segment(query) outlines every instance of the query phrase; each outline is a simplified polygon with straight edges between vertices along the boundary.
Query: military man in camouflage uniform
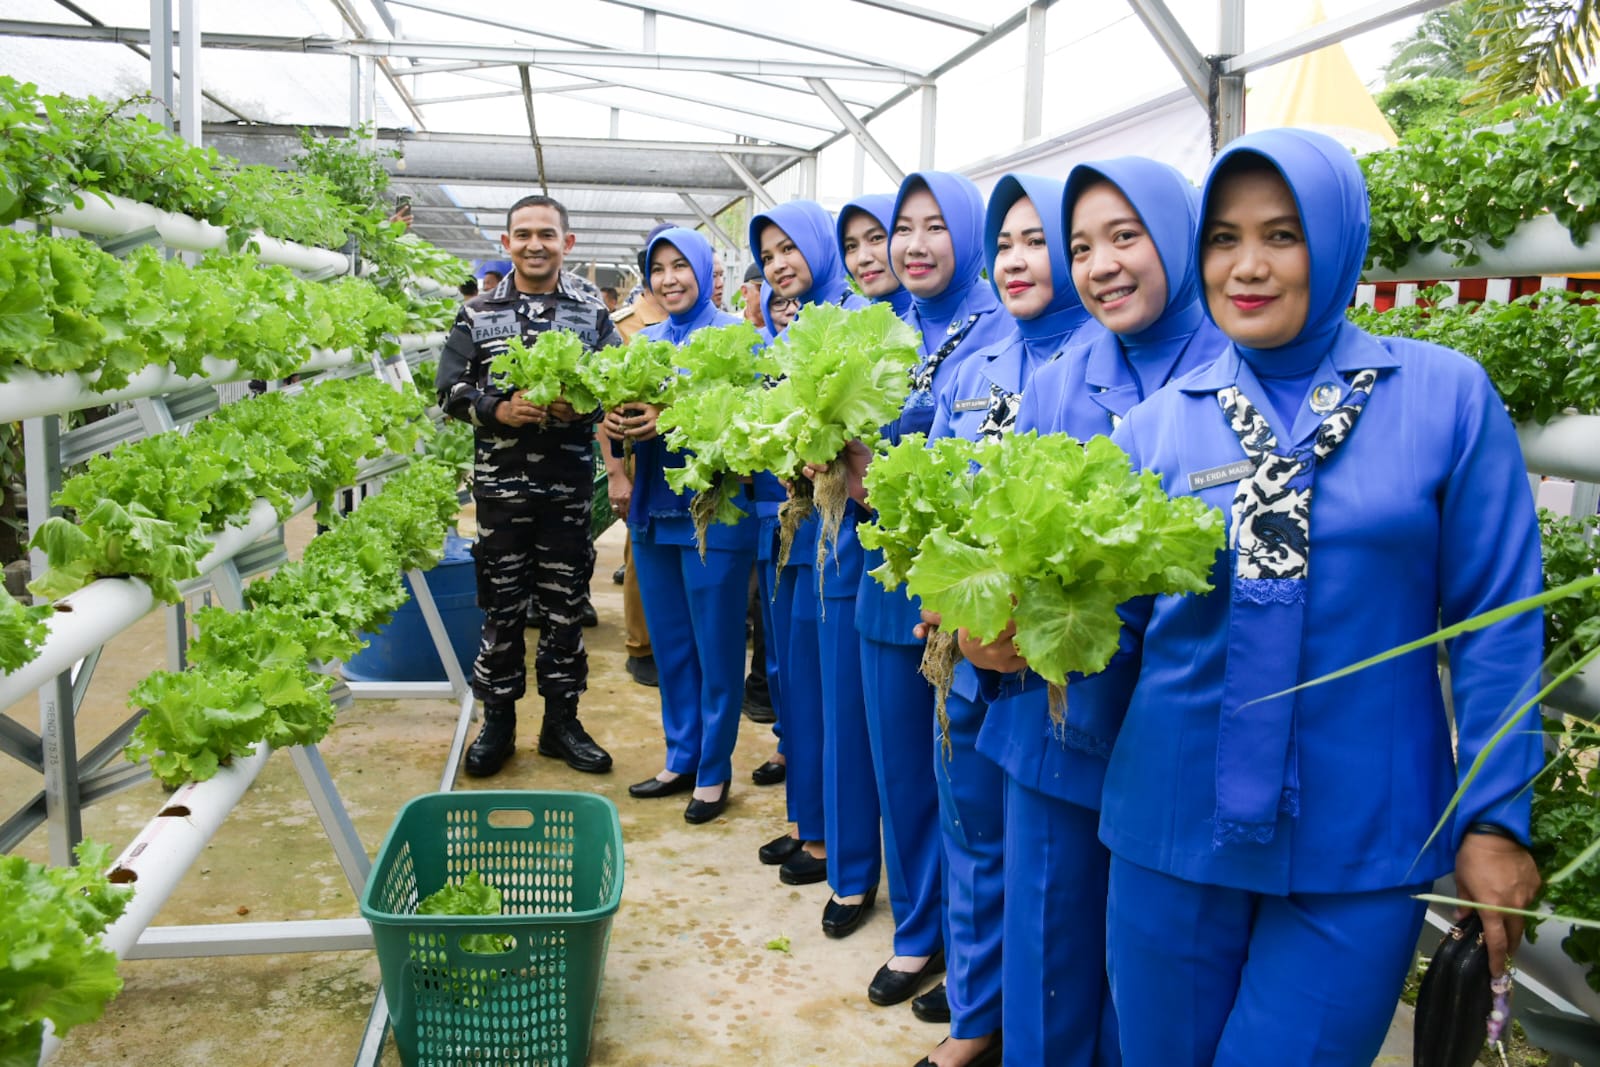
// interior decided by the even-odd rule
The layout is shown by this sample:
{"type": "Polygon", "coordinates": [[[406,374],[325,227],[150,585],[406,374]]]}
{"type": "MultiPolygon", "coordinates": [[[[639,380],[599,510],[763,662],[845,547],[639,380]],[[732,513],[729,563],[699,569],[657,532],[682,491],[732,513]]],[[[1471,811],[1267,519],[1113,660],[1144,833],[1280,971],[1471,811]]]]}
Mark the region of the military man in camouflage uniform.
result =
{"type": "Polygon", "coordinates": [[[609,772],[612,758],[586,732],[577,717],[578,698],[586,688],[587,662],[579,616],[592,566],[589,532],[593,486],[594,426],[601,412],[577,412],[562,399],[540,408],[490,377],[490,363],[516,335],[530,347],[544,330],[565,329],[579,336],[588,352],[622,342],[604,306],[572,283],[561,267],[574,242],[564,206],[547,196],[528,196],[511,206],[502,240],[513,267],[497,286],[461,308],[439,362],[436,385],[444,412],[475,426],[476,446],[474,487],[479,535],[474,549],[479,603],[486,616],[471,685],[484,705],[484,726],[465,756],[468,775],[495,775],[515,748],[516,702],[526,690],[524,627],[530,599],[544,621],[534,659],[538,691],[546,701],[537,750],[586,772],[609,772]]]}

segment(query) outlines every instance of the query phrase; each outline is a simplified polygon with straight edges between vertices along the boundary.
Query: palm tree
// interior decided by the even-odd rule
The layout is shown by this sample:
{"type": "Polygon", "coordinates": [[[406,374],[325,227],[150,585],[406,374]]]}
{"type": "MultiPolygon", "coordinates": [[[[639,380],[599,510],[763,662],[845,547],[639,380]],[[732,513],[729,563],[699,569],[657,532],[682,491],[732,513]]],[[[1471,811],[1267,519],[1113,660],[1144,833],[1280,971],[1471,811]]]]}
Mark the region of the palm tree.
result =
{"type": "Polygon", "coordinates": [[[1480,13],[1487,3],[1498,0],[1462,0],[1449,6],[1431,11],[1422,20],[1411,37],[1399,43],[1385,69],[1386,81],[1391,83],[1417,78],[1471,79],[1470,66],[1482,58],[1481,40],[1476,34],[1481,18],[1480,13]]]}
{"type": "Polygon", "coordinates": [[[1583,84],[1586,76],[1600,61],[1600,0],[1476,0],[1481,12],[1474,32],[1483,55],[1467,67],[1480,84],[1467,98],[1469,102],[1493,105],[1532,95],[1550,102],[1583,84]]]}

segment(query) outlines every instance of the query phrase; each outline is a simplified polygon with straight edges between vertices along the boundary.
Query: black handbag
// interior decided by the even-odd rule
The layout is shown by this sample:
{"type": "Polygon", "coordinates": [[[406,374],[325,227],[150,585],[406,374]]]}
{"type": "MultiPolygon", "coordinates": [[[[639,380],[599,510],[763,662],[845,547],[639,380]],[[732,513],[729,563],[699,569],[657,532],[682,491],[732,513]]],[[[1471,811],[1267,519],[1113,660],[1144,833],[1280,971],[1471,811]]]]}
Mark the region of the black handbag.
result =
{"type": "Polygon", "coordinates": [[[1488,1021],[1494,1002],[1488,958],[1481,920],[1475,912],[1444,935],[1423,977],[1416,1004],[1414,1040],[1414,1067],[1471,1067],[1476,1061],[1486,1041],[1488,1021]]]}

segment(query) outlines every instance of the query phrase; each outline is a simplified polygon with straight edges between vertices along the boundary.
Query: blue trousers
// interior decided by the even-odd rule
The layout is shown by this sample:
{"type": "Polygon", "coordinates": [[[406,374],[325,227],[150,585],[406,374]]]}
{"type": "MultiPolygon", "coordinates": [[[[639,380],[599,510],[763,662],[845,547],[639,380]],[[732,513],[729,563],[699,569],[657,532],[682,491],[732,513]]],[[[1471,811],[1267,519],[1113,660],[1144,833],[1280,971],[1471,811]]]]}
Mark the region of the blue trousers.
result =
{"type": "Polygon", "coordinates": [[[932,689],[917,671],[923,646],[889,644],[862,637],[859,641],[867,727],[882,824],[882,835],[890,901],[896,927],[893,942],[895,955],[929,956],[943,943],[941,852],[938,791],[933,768],[934,747],[928,725],[934,721],[932,689]]]}
{"type": "Polygon", "coordinates": [[[1002,1029],[1002,947],[1004,904],[1004,820],[1005,774],[993,763],[976,752],[976,739],[988,706],[950,693],[947,703],[950,752],[947,758],[936,719],[932,726],[945,869],[946,961],[946,989],[952,1017],[951,1036],[961,1038],[979,1038],[1002,1029]]]}
{"type": "Polygon", "coordinates": [[[758,557],[756,565],[758,577],[760,607],[765,636],[764,644],[765,658],[761,666],[767,679],[769,696],[776,718],[772,726],[772,732],[779,741],[778,752],[787,755],[782,740],[783,703],[781,661],[789,635],[789,622],[787,614],[780,620],[776,612],[775,602],[778,580],[775,564],[771,558],[758,557]]]}
{"type": "Polygon", "coordinates": [[[668,770],[681,774],[695,773],[697,786],[715,785],[731,781],[733,752],[742,709],[749,574],[755,553],[709,550],[703,563],[695,546],[656,543],[635,537],[633,553],[647,624],[658,639],[653,642],[659,677],[668,770]]]}
{"type": "Polygon", "coordinates": [[[879,803],[863,692],[861,638],[855,626],[856,600],[853,596],[822,600],[825,613],[817,628],[821,658],[821,691],[824,725],[823,771],[829,885],[839,897],[863,893],[879,884],[882,871],[879,825],[879,803]]]}
{"type": "MultiPolygon", "coordinates": [[[[827,841],[824,798],[824,719],[822,695],[822,670],[818,640],[818,608],[812,567],[788,566],[777,573],[777,592],[772,611],[779,636],[781,690],[783,695],[780,748],[786,759],[785,789],[788,821],[796,823],[801,840],[827,841]]],[[[769,635],[769,647],[775,643],[769,635]]]]}
{"type": "Polygon", "coordinates": [[[1117,1067],[1121,1063],[1116,1017],[1104,968],[1106,902],[1109,854],[1097,838],[1099,813],[1031,789],[1005,777],[1003,1012],[1004,1060],[1007,1067],[1117,1067]]]}
{"type": "Polygon", "coordinates": [[[1421,886],[1362,893],[1267,895],[1180,880],[1113,857],[1110,865],[1108,916],[1108,965],[1127,1067],[1333,1067],[1368,1067],[1378,1052],[1391,1022],[1423,919],[1423,903],[1410,898],[1421,886]]]}

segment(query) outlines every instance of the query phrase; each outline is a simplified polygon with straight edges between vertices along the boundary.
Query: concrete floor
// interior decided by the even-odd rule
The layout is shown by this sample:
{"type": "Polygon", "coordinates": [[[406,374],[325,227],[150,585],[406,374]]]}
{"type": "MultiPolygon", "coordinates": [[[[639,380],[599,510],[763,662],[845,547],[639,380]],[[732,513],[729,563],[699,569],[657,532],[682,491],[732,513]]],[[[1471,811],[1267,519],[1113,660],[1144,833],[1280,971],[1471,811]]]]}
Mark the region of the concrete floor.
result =
{"type": "MultiPolygon", "coordinates": [[[[844,942],[826,939],[818,926],[827,886],[785,887],[755,859],[755,848],[783,829],[783,789],[753,787],[747,775],[773,748],[769,729],[744,722],[735,759],[735,783],[727,814],[711,824],[694,828],[681,819],[684,797],[646,802],[627,797],[626,785],[656,773],[663,756],[656,691],[638,686],[622,670],[620,589],[609,578],[620,560],[622,529],[615,526],[600,539],[593,598],[602,624],[586,633],[592,678],[581,708],[585,724],[615,756],[609,776],[582,775],[532,752],[530,736],[500,776],[481,784],[498,788],[594,790],[614,799],[622,814],[627,881],[614,928],[590,1062],[598,1067],[661,1067],[711,1062],[793,1065],[910,1065],[946,1033],[914,1019],[907,1005],[884,1009],[868,1004],[864,987],[890,952],[892,922],[885,902],[844,942]],[[764,947],[780,935],[790,940],[788,953],[764,947]]],[[[122,963],[125,989],[99,1022],[72,1031],[55,1063],[72,1065],[334,1065],[351,1061],[378,986],[378,965],[370,951],[122,963]]],[[[174,892],[159,921],[170,924],[354,917],[358,908],[289,759],[277,754],[174,892]]],[[[368,852],[375,852],[399,807],[410,797],[436,788],[455,719],[449,702],[362,702],[346,713],[320,749],[368,852]]],[[[125,692],[164,660],[162,618],[156,613],[109,645],[80,718],[79,751],[86,750],[124,716],[125,692]]],[[[149,781],[85,810],[85,832],[119,850],[162,805],[161,787],[149,781]]],[[[11,811],[38,788],[38,779],[13,768],[0,778],[0,810],[11,811]]],[[[1410,1063],[1410,1009],[1402,1006],[1380,1064],[1410,1063]]],[[[37,729],[37,710],[26,701],[5,712],[37,729]]],[[[18,851],[39,860],[46,850],[41,831],[18,851]]],[[[291,545],[301,545],[310,534],[303,519],[291,528],[291,545]]]]}

